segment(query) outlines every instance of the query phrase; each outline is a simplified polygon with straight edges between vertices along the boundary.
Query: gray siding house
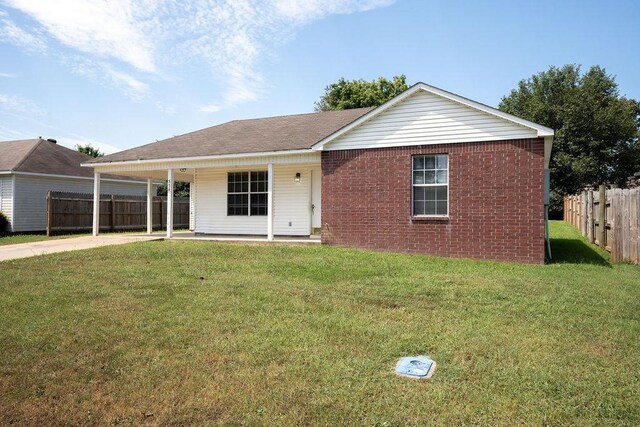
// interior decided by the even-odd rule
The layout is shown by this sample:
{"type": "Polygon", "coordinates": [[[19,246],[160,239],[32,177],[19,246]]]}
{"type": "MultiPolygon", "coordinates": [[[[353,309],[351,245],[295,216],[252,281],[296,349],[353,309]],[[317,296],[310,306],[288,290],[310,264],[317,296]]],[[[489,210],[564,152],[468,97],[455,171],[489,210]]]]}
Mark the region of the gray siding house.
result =
{"type": "MultiPolygon", "coordinates": [[[[9,232],[22,232],[45,231],[47,221],[47,208],[46,199],[48,191],[58,191],[84,193],[93,193],[93,172],[79,165],[92,159],[86,155],[59,145],[53,140],[34,139],[30,140],[6,141],[0,142],[0,211],[6,215],[10,223],[9,232]]],[[[105,175],[101,190],[102,194],[146,195],[146,181],[105,175]]]]}

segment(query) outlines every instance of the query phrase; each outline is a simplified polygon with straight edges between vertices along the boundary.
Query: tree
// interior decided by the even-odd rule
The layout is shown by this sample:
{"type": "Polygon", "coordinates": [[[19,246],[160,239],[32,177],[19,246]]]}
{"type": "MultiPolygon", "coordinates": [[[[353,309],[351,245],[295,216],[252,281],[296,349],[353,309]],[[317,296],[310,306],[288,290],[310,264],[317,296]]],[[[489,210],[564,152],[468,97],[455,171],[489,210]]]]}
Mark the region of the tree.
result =
{"type": "Polygon", "coordinates": [[[104,156],[104,153],[95,148],[89,143],[88,143],[84,145],[76,145],[76,150],[81,153],[83,153],[95,158],[104,156]]]}
{"type": "Polygon", "coordinates": [[[640,146],[638,138],[640,126],[640,102],[620,96],[615,78],[599,66],[593,66],[585,73],[581,73],[580,65],[566,65],[560,68],[554,67],[519,82],[518,87],[501,100],[498,109],[549,127],[556,130],[550,164],[552,199],[549,213],[556,218],[562,213],[562,200],[565,195],[575,193],[586,187],[594,187],[602,183],[624,186],[627,177],[640,169],[640,146]]]}
{"type": "Polygon", "coordinates": [[[362,79],[358,80],[346,80],[342,78],[326,87],[319,101],[315,103],[315,111],[324,111],[341,110],[366,107],[373,107],[378,106],[408,89],[406,82],[406,76],[402,74],[398,76],[394,76],[391,80],[381,77],[376,80],[366,81],[362,79]]]}
{"type": "MultiPolygon", "coordinates": [[[[189,197],[190,191],[189,183],[187,182],[176,181],[174,184],[174,197],[189,197]]],[[[167,184],[166,180],[164,183],[158,186],[157,191],[157,196],[167,196],[168,191],[167,184]]]]}

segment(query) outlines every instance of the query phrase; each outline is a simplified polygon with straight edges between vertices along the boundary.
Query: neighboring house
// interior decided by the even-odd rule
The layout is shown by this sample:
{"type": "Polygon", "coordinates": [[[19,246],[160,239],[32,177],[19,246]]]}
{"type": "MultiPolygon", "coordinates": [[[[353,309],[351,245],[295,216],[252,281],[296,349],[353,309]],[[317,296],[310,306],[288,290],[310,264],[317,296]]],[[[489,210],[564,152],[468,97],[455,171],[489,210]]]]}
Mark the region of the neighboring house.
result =
{"type": "MultiPolygon", "coordinates": [[[[380,107],[234,121],[92,160],[85,165],[95,169],[98,186],[101,173],[116,173],[130,176],[191,182],[196,233],[266,235],[270,241],[276,236],[308,236],[321,228],[322,243],[421,254],[542,263],[544,259],[545,229],[545,170],[548,166],[553,136],[552,130],[434,87],[419,83],[380,107]]],[[[172,225],[167,223],[167,234],[171,237],[172,225]]],[[[94,233],[96,229],[97,210],[94,214],[94,233]]]]}
{"type": "MultiPolygon", "coordinates": [[[[93,172],[80,166],[82,162],[90,161],[91,157],[56,144],[54,140],[33,139],[31,140],[9,141],[0,142],[0,210],[10,219],[10,232],[45,231],[47,223],[47,192],[52,191],[87,193],[93,193],[93,172]]],[[[145,195],[147,190],[146,182],[125,177],[105,176],[102,194],[145,195]]]]}

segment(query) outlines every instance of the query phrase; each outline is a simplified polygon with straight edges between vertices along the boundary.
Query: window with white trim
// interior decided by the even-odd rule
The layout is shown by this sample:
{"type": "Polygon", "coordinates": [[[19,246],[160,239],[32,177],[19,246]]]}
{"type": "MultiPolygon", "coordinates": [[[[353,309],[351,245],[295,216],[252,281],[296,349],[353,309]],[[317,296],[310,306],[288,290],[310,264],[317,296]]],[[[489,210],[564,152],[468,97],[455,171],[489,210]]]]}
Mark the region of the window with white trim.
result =
{"type": "Polygon", "coordinates": [[[448,216],[448,155],[444,154],[437,155],[421,155],[413,156],[412,161],[412,214],[415,216],[448,216]]]}
{"type": "Polygon", "coordinates": [[[227,216],[267,216],[268,194],[268,175],[267,171],[253,171],[249,172],[228,172],[227,216]]]}

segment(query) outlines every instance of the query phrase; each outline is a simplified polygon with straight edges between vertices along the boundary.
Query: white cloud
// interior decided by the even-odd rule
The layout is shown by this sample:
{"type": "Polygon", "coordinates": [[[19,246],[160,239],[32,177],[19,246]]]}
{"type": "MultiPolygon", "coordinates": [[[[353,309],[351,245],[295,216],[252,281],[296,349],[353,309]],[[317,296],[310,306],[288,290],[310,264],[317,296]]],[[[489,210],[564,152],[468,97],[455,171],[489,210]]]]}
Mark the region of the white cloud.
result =
{"type": "Polygon", "coordinates": [[[346,14],[367,11],[392,4],[396,0],[362,0],[358,1],[350,0],[275,0],[275,8],[278,14],[299,24],[303,24],[315,20],[334,14],[346,14]]]}
{"type": "Polygon", "coordinates": [[[155,10],[156,18],[163,23],[155,37],[169,42],[174,47],[171,51],[172,59],[180,58],[185,61],[200,60],[209,66],[213,77],[226,88],[222,95],[221,101],[228,106],[255,100],[263,94],[266,88],[266,82],[259,70],[260,61],[273,54],[277,46],[290,39],[300,27],[333,14],[345,14],[369,10],[391,4],[395,0],[327,0],[209,1],[193,1],[184,9],[182,1],[168,0],[155,10]]]}
{"type": "Polygon", "coordinates": [[[29,139],[35,137],[33,133],[25,132],[16,130],[0,124],[0,140],[6,140],[29,139]]]}
{"type": "Polygon", "coordinates": [[[92,78],[106,84],[111,84],[118,87],[128,96],[132,99],[138,101],[145,97],[149,91],[148,85],[140,80],[125,72],[114,69],[112,66],[105,62],[95,61],[77,55],[70,57],[61,56],[60,60],[69,65],[73,72],[79,75],[92,78]]]}
{"type": "Polygon", "coordinates": [[[125,0],[112,0],[108,1],[92,0],[79,1],[75,0],[60,0],[52,1],[30,0],[7,0],[9,5],[21,11],[37,21],[55,38],[62,43],[81,51],[106,57],[111,56],[131,65],[142,71],[155,71],[152,42],[147,38],[137,20],[136,13],[132,2],[125,0]]]}
{"type": "Polygon", "coordinates": [[[138,99],[144,96],[148,91],[148,85],[128,74],[120,71],[115,70],[109,67],[105,67],[104,69],[106,73],[116,85],[122,86],[124,90],[132,99],[138,99]]]}
{"type": "Polygon", "coordinates": [[[44,138],[53,138],[57,140],[60,145],[74,149],[76,145],[81,145],[90,144],[106,154],[110,154],[122,150],[121,148],[75,133],[59,127],[51,125],[30,115],[17,113],[14,111],[6,111],[0,108],[0,138],[5,139],[31,139],[40,136],[44,138]],[[14,126],[20,126],[21,130],[16,130],[14,126]],[[3,119],[3,115],[9,117],[9,119],[3,119]]]}
{"type": "Polygon", "coordinates": [[[47,44],[45,40],[41,35],[28,32],[18,26],[8,19],[2,18],[0,21],[0,41],[7,42],[29,51],[43,53],[47,51],[47,44]]]}
{"type": "Polygon", "coordinates": [[[156,108],[161,112],[164,114],[168,115],[172,115],[176,114],[177,110],[176,110],[175,106],[162,103],[163,102],[156,102],[156,108]]]}
{"type": "Polygon", "coordinates": [[[215,104],[233,105],[258,99],[266,90],[267,84],[259,69],[261,61],[273,54],[278,46],[291,38],[300,27],[331,15],[356,13],[390,5],[396,0],[194,0],[187,2],[179,0],[61,0],[52,1],[31,0],[5,0],[8,4],[36,21],[39,32],[35,35],[22,31],[7,18],[0,16],[8,30],[5,39],[16,44],[25,44],[31,34],[35,45],[47,47],[38,34],[46,33],[59,42],[86,55],[88,62],[82,65],[83,75],[99,75],[119,86],[135,100],[149,91],[144,79],[154,78],[170,69],[186,64],[202,64],[208,69],[212,78],[225,88],[215,104]],[[133,67],[137,73],[147,73],[139,78],[119,70],[124,66],[133,67]],[[107,59],[115,59],[121,62],[118,66],[105,67],[107,59]],[[98,70],[87,71],[91,66],[98,70]]]}
{"type": "Polygon", "coordinates": [[[219,105],[211,104],[209,105],[208,105],[201,107],[200,111],[206,113],[215,113],[221,110],[221,108],[219,105]]]}
{"type": "Polygon", "coordinates": [[[37,106],[34,102],[28,99],[19,96],[3,94],[0,93],[0,109],[11,112],[27,113],[34,114],[42,114],[42,109],[37,106]]]}
{"type": "Polygon", "coordinates": [[[16,74],[10,73],[0,72],[0,78],[15,78],[16,76],[16,74]]]}

